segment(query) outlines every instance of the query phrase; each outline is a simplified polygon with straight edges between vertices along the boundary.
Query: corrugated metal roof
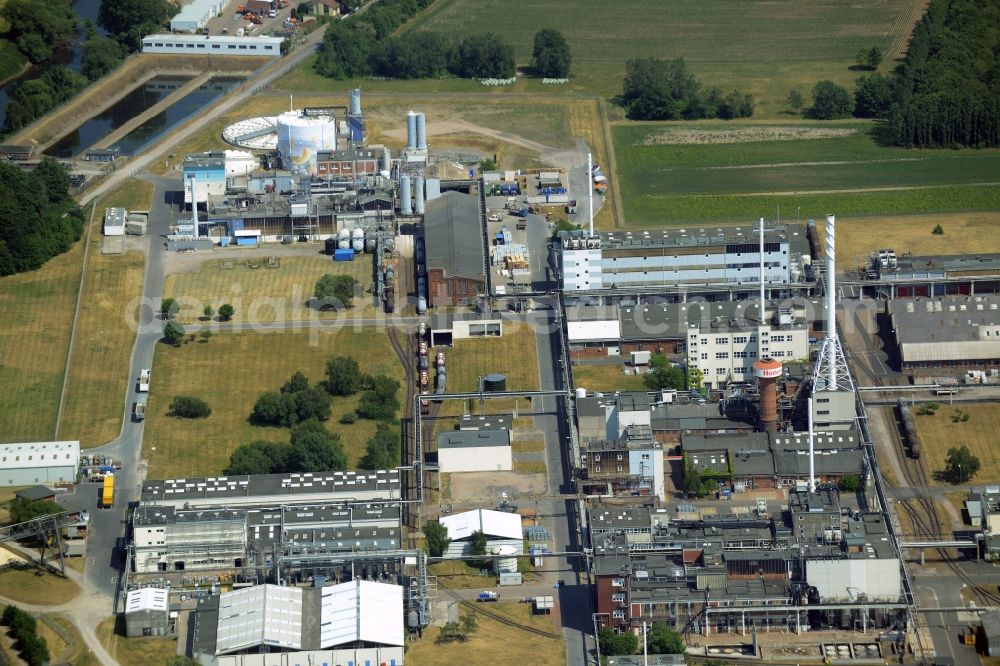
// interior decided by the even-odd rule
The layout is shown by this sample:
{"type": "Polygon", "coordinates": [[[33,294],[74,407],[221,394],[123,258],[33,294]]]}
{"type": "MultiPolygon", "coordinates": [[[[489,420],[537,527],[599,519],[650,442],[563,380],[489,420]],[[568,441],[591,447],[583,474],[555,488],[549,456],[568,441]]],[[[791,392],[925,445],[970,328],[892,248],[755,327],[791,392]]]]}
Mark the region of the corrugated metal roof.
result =
{"type": "Polygon", "coordinates": [[[80,449],[80,441],[58,441],[52,442],[17,443],[0,445],[0,469],[22,469],[72,466],[77,467],[79,463],[80,449]]]}
{"type": "Polygon", "coordinates": [[[320,647],[325,648],[361,641],[386,645],[402,646],[404,642],[403,613],[403,595],[401,586],[357,579],[351,582],[322,588],[320,611],[320,647]]]}
{"type": "Polygon", "coordinates": [[[479,199],[474,196],[448,190],[437,198],[425,203],[424,232],[426,251],[426,265],[428,270],[442,269],[446,277],[461,277],[485,282],[483,244],[479,199]]]}
{"type": "Polygon", "coordinates": [[[484,509],[479,509],[443,517],[439,521],[448,528],[449,538],[453,540],[459,540],[470,537],[474,531],[481,531],[488,536],[495,536],[513,539],[522,539],[521,519],[519,515],[515,514],[484,509]]]}
{"type": "Polygon", "coordinates": [[[569,342],[584,341],[602,341],[606,340],[615,341],[621,339],[621,326],[619,320],[601,320],[597,321],[573,321],[567,322],[567,329],[569,342]]]}
{"type": "Polygon", "coordinates": [[[263,585],[225,593],[220,596],[217,635],[216,653],[221,654],[259,645],[268,645],[296,649],[302,649],[302,604],[303,592],[301,588],[263,585]]]}

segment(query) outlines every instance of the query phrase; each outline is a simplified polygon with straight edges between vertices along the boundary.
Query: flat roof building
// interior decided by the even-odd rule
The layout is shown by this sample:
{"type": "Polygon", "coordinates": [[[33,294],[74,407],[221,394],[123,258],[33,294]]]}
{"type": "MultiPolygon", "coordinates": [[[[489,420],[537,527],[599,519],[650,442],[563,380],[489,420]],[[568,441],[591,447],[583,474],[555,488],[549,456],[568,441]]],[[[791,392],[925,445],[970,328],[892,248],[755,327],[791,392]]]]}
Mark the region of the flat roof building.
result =
{"type": "Polygon", "coordinates": [[[983,296],[950,296],[913,300],[895,299],[888,302],[893,334],[903,368],[935,366],[978,367],[1000,364],[1000,295],[983,296]]]}
{"type": "Polygon", "coordinates": [[[0,486],[25,486],[38,484],[67,483],[75,483],[79,469],[80,449],[80,441],[60,441],[25,443],[0,444],[0,486]]]}
{"type": "Polygon", "coordinates": [[[510,431],[506,429],[455,430],[438,433],[438,464],[441,472],[511,471],[512,467],[512,451],[510,431]]]}

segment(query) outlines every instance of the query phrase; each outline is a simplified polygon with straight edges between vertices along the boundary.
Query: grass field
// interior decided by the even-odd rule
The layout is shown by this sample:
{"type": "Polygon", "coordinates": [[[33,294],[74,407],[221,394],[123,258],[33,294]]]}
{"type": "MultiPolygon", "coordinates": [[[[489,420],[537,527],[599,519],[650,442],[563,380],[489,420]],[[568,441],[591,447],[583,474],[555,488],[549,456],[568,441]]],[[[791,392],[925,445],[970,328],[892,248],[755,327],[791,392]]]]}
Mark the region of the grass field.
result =
{"type": "Polygon", "coordinates": [[[512,452],[517,453],[540,452],[544,451],[544,440],[514,440],[512,443],[512,452]]]}
{"type": "Polygon", "coordinates": [[[842,217],[1000,209],[1000,150],[917,151],[878,146],[869,134],[870,124],[851,122],[828,124],[807,123],[778,126],[739,124],[642,124],[616,125],[613,130],[627,226],[663,226],[705,221],[745,221],[764,215],[773,218],[779,205],[785,219],[819,218],[832,209],[842,217]]]}
{"type": "Polygon", "coordinates": [[[73,315],[82,266],[83,243],[77,243],[71,250],[50,260],[41,268],[31,272],[0,278],[0,321],[5,322],[0,334],[0,385],[5,388],[0,402],[0,441],[48,440],[54,436],[58,406],[73,315]]]}
{"type": "MultiPolygon", "coordinates": [[[[979,458],[982,466],[974,478],[968,479],[966,483],[989,483],[1000,482],[1000,458],[996,454],[996,428],[1000,418],[1000,406],[989,404],[966,404],[951,406],[943,403],[933,416],[916,415],[916,424],[923,446],[922,461],[930,473],[944,469],[948,448],[967,445],[971,453],[979,458]],[[951,417],[958,409],[969,414],[969,421],[953,423],[951,417]]],[[[932,479],[931,483],[935,485],[948,485],[932,479]]]]}
{"type": "Polygon", "coordinates": [[[492,373],[501,373],[507,376],[507,390],[534,390],[538,388],[538,364],[534,332],[528,324],[504,321],[503,334],[500,338],[487,338],[456,340],[452,349],[444,349],[448,381],[447,387],[449,392],[478,391],[478,377],[492,373]]]}
{"type": "Polygon", "coordinates": [[[647,391],[642,376],[624,374],[625,365],[621,364],[579,364],[573,366],[573,379],[576,388],[585,388],[590,391],[606,392],[627,391],[647,391]]]}
{"type": "Polygon", "coordinates": [[[241,254],[238,262],[230,258],[232,268],[223,270],[221,261],[205,260],[198,271],[174,274],[167,277],[163,295],[178,299],[181,307],[177,317],[182,323],[195,323],[202,317],[204,305],[211,305],[216,311],[224,303],[233,304],[236,310],[233,320],[246,322],[301,321],[312,319],[369,318],[377,312],[367,291],[372,285],[372,255],[362,254],[353,262],[334,262],[327,256],[280,258],[279,269],[266,268],[266,256],[245,256],[241,254]],[[365,292],[355,297],[352,308],[343,313],[334,311],[322,312],[309,305],[316,282],[325,274],[353,276],[365,292]]]}
{"type": "MultiPolygon", "coordinates": [[[[370,330],[346,330],[319,333],[314,345],[309,331],[260,333],[218,333],[208,342],[190,342],[178,348],[160,344],[155,352],[156,390],[150,393],[144,440],[144,458],[149,461],[149,479],[215,475],[222,472],[232,452],[238,445],[259,439],[288,442],[288,429],[256,426],[248,422],[255,400],[264,391],[276,391],[295,371],[302,371],[312,382],[323,379],[327,359],[336,355],[350,355],[358,359],[362,371],[371,374],[388,374],[402,382],[402,370],[384,334],[370,330]],[[165,416],[172,398],[180,393],[203,398],[214,411],[207,419],[189,420],[165,416]]],[[[328,429],[339,434],[353,466],[363,453],[365,444],[375,432],[375,422],[360,420],[352,425],[339,425],[339,416],[355,409],[359,395],[345,398],[335,398],[328,429]]]]}
{"type": "MultiPolygon", "coordinates": [[[[566,663],[565,648],[561,639],[551,638],[530,633],[506,625],[482,615],[478,615],[478,629],[468,641],[440,644],[435,642],[440,631],[439,627],[429,627],[418,642],[408,644],[406,661],[414,666],[451,666],[456,663],[465,666],[493,666],[498,663],[531,663],[557,665],[566,663]]],[[[532,614],[531,604],[517,603],[490,604],[489,610],[519,623],[559,634],[559,629],[553,616],[536,616],[532,614]]]]}
{"type": "Polygon", "coordinates": [[[68,644],[62,638],[43,621],[38,622],[39,635],[44,634],[49,646],[49,650],[52,664],[65,664],[75,666],[96,666],[100,663],[90,652],[79,632],[69,619],[60,614],[46,614],[47,620],[56,625],[72,642],[68,644]]]}
{"type": "Polygon", "coordinates": [[[56,606],[67,602],[79,594],[80,588],[73,581],[48,573],[41,576],[36,575],[37,569],[31,567],[24,569],[7,569],[0,572],[0,587],[3,591],[3,595],[16,602],[47,606],[56,606]]]}
{"type": "Polygon", "coordinates": [[[98,637],[109,653],[120,666],[151,666],[155,664],[165,664],[176,652],[176,640],[169,638],[125,638],[124,633],[124,615],[116,626],[116,618],[110,618],[99,625],[96,631],[98,637]]]}
{"type": "Polygon", "coordinates": [[[126,311],[128,303],[141,295],[144,276],[145,258],[142,252],[134,251],[121,255],[102,255],[102,214],[105,207],[118,206],[136,210],[148,209],[153,191],[152,183],[131,179],[97,203],[72,358],[70,363],[65,400],[59,437],[80,440],[83,448],[105,444],[116,436],[120,430],[127,385],[131,381],[128,371],[135,335],[128,322],[135,321],[134,314],[126,311]]]}
{"type": "Polygon", "coordinates": [[[515,461],[513,464],[513,471],[524,474],[544,474],[547,470],[547,464],[543,461],[515,461]]]}
{"type": "Polygon", "coordinates": [[[757,101],[758,115],[772,116],[784,111],[788,89],[798,86],[805,94],[822,78],[850,85],[859,73],[850,70],[859,49],[875,45],[891,53],[899,51],[922,4],[917,0],[886,0],[865,5],[863,11],[850,0],[814,3],[779,0],[771,2],[733,2],[729,0],[685,0],[667,3],[656,0],[624,0],[611,6],[596,0],[578,0],[572,3],[536,0],[512,4],[501,0],[438,0],[406,26],[407,30],[430,30],[458,38],[487,31],[498,33],[513,44],[519,66],[529,65],[534,33],[542,27],[557,27],[570,42],[573,58],[570,85],[549,87],[532,80],[530,89],[571,93],[595,93],[608,97],[620,94],[625,62],[638,57],[684,58],[703,84],[750,91],[757,101]]]}
{"type": "MultiPolygon", "coordinates": [[[[14,44],[8,40],[4,39],[0,41],[0,81],[4,81],[19,74],[27,63],[27,60],[14,44]]],[[[8,28],[4,27],[7,23],[6,19],[0,19],[0,34],[6,33],[8,28]]]]}

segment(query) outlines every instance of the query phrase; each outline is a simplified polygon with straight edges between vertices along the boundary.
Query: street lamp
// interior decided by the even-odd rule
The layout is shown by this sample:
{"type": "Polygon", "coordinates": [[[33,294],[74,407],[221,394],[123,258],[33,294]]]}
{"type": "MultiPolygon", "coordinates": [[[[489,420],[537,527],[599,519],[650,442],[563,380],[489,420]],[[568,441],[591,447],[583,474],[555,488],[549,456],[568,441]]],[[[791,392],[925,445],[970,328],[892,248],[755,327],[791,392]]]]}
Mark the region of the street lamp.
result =
{"type": "Polygon", "coordinates": [[[964,481],[964,476],[962,472],[962,468],[961,463],[957,465],[960,475],[960,486],[964,481]]]}

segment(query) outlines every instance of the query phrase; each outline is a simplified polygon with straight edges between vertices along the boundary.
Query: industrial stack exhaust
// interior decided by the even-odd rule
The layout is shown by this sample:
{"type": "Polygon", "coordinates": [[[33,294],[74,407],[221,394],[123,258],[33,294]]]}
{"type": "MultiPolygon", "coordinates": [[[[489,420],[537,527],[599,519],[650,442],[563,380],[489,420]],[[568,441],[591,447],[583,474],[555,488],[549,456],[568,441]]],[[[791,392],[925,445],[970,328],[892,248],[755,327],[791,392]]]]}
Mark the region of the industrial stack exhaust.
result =
{"type": "Polygon", "coordinates": [[[410,110],[407,114],[407,150],[415,150],[417,142],[416,119],[416,113],[410,110]]]}
{"type": "Polygon", "coordinates": [[[414,212],[419,215],[423,215],[425,211],[424,186],[424,179],[417,175],[414,179],[414,199],[415,203],[414,208],[414,212]]]}
{"type": "Polygon", "coordinates": [[[411,192],[411,186],[410,178],[407,174],[400,177],[400,186],[399,190],[400,194],[400,210],[401,214],[406,215],[412,214],[411,192]]]}
{"type": "Polygon", "coordinates": [[[416,115],[415,123],[416,135],[416,148],[419,150],[427,150],[425,113],[419,111],[416,115]]]}
{"type": "Polygon", "coordinates": [[[826,229],[827,299],[827,337],[829,342],[826,347],[827,354],[828,386],[831,390],[836,388],[838,384],[837,367],[837,352],[836,301],[835,252],[835,214],[829,214],[825,217],[827,222],[826,229]]]}

